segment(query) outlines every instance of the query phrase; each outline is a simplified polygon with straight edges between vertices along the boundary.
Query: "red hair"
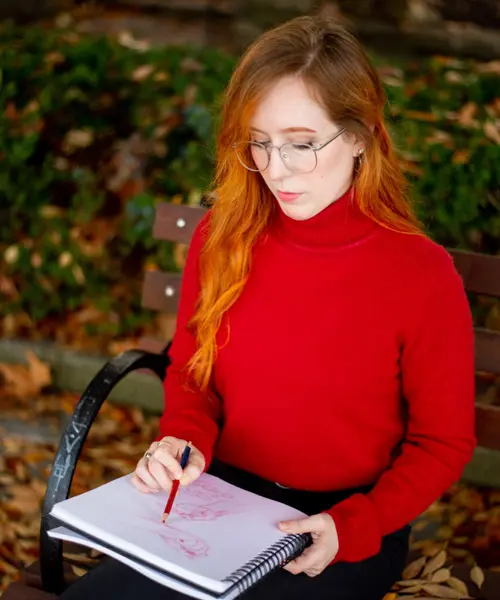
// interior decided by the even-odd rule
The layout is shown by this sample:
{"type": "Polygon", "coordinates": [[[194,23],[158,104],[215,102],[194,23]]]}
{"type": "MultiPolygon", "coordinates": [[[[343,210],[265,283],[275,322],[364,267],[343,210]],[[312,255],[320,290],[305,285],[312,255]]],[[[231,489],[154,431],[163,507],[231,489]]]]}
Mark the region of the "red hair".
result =
{"type": "Polygon", "coordinates": [[[398,164],[384,121],[385,94],[379,77],[357,40],[329,17],[305,16],[291,20],[264,34],[247,49],[233,73],[225,93],[217,144],[217,164],[214,185],[215,199],[211,208],[207,235],[200,256],[200,278],[201,292],[190,324],[195,332],[198,347],[188,366],[199,389],[207,389],[217,352],[216,337],[223,316],[240,295],[249,275],[253,246],[276,209],[276,202],[259,173],[246,170],[239,162],[232,148],[232,143],[248,139],[249,123],[256,106],[273,83],[286,76],[299,76],[305,83],[311,95],[325,110],[331,120],[365,143],[362,166],[353,173],[357,200],[361,211],[383,226],[403,233],[422,234],[422,228],[413,212],[406,193],[406,180],[398,164]]]}

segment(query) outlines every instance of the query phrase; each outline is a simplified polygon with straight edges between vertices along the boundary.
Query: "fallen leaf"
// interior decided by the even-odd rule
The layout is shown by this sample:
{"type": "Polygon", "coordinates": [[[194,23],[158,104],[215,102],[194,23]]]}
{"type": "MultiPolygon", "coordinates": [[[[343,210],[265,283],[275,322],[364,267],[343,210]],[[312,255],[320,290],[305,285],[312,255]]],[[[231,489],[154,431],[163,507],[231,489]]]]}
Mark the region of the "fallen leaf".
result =
{"type": "Polygon", "coordinates": [[[72,568],[73,573],[79,577],[81,577],[87,574],[88,572],[88,570],[78,567],[74,565],[71,565],[71,570],[72,568]]]}
{"type": "Polygon", "coordinates": [[[31,380],[34,386],[36,386],[37,391],[41,390],[52,382],[50,368],[49,364],[42,362],[30,349],[26,354],[26,356],[28,361],[31,380]]]}
{"type": "Polygon", "coordinates": [[[131,79],[138,82],[143,81],[149,77],[154,71],[154,67],[150,64],[146,64],[138,67],[133,71],[131,75],[131,79]]]}
{"type": "Polygon", "coordinates": [[[425,585],[421,587],[424,591],[432,596],[445,599],[454,599],[458,600],[465,597],[455,589],[442,585],[430,583],[425,585]]]}
{"type": "Polygon", "coordinates": [[[449,579],[451,575],[450,569],[448,568],[441,568],[433,573],[430,579],[432,583],[440,583],[447,582],[449,579]]]}
{"type": "Polygon", "coordinates": [[[465,596],[469,596],[469,592],[466,584],[461,580],[453,576],[448,579],[447,584],[454,589],[465,596]]]}
{"type": "Polygon", "coordinates": [[[414,579],[419,575],[427,560],[427,557],[421,557],[408,564],[404,570],[402,575],[403,579],[414,579]]]}
{"type": "Polygon", "coordinates": [[[478,106],[473,102],[467,102],[458,112],[458,122],[463,126],[470,126],[475,123],[474,118],[476,114],[478,106]]]}
{"type": "Polygon", "coordinates": [[[485,580],[485,576],[483,571],[479,566],[475,565],[471,570],[470,572],[470,576],[472,580],[477,586],[480,590],[485,580]]]}
{"type": "Polygon", "coordinates": [[[492,121],[487,121],[483,127],[484,135],[496,144],[500,144],[500,134],[499,127],[495,125],[492,121]]]}
{"type": "Polygon", "coordinates": [[[422,575],[424,577],[427,575],[431,574],[440,569],[445,564],[447,556],[445,550],[441,550],[438,554],[430,559],[425,566],[423,570],[422,575]]]}

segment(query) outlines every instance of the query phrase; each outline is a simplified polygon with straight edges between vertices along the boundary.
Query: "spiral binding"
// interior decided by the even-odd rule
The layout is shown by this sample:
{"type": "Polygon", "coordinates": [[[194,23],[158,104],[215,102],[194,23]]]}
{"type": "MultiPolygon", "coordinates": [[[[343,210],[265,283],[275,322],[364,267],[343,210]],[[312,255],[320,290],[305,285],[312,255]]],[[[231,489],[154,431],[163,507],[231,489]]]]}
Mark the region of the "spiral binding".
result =
{"type": "Polygon", "coordinates": [[[310,543],[311,539],[310,534],[290,534],[275,543],[227,577],[223,581],[234,585],[240,594],[255,584],[268,574],[278,567],[284,565],[300,553],[310,543]]]}

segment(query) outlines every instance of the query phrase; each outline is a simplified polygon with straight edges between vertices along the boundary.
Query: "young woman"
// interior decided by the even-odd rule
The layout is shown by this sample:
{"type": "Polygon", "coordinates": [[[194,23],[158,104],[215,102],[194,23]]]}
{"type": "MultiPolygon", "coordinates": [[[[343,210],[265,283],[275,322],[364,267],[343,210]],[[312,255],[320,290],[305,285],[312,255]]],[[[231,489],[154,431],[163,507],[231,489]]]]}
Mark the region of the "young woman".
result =
{"type": "MultiPolygon", "coordinates": [[[[296,507],[310,515],[304,520],[280,524],[284,532],[312,532],[313,544],[296,559],[247,592],[247,599],[381,599],[401,574],[408,548],[409,524],[458,479],[474,448],[474,373],[472,321],[462,283],[447,252],[424,234],[411,208],[383,118],[384,94],[380,79],[356,40],[333,21],[316,17],[300,17],[260,36],[241,58],[227,89],[218,139],[216,200],[194,233],[185,269],[176,333],[170,352],[171,362],[165,383],[166,402],[159,435],[135,468],[134,485],[144,493],[169,489],[175,477],[187,486],[205,470],[245,488],[296,507]],[[188,466],[182,472],[178,461],[188,439],[194,446],[188,466]]],[[[114,561],[107,561],[69,588],[62,598],[149,598],[176,599],[182,597],[114,561]]]]}

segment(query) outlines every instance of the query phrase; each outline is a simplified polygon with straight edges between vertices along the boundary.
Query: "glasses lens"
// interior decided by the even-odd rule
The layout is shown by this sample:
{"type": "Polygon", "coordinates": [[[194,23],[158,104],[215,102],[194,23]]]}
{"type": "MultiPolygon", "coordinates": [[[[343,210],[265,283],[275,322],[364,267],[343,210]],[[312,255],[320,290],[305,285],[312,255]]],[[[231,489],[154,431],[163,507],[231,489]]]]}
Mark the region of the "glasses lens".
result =
{"type": "Polygon", "coordinates": [[[242,142],[234,144],[234,148],[237,155],[238,159],[243,166],[249,170],[254,171],[262,171],[267,168],[269,161],[269,156],[265,147],[260,144],[252,142],[242,142]]]}
{"type": "Polygon", "coordinates": [[[310,146],[303,144],[298,144],[290,143],[282,146],[281,151],[282,159],[287,168],[296,173],[308,173],[313,171],[316,167],[316,154],[310,146]]]}

